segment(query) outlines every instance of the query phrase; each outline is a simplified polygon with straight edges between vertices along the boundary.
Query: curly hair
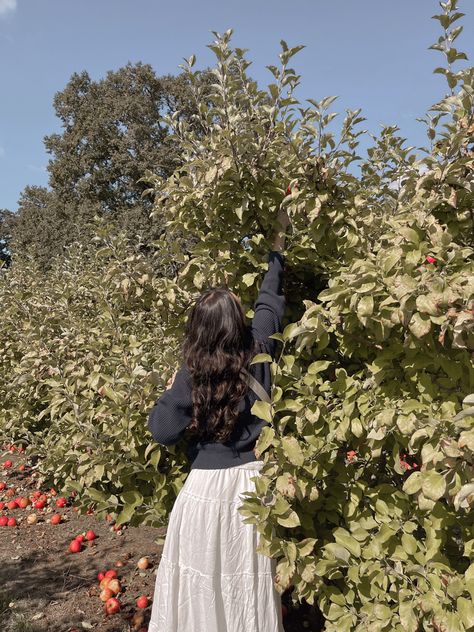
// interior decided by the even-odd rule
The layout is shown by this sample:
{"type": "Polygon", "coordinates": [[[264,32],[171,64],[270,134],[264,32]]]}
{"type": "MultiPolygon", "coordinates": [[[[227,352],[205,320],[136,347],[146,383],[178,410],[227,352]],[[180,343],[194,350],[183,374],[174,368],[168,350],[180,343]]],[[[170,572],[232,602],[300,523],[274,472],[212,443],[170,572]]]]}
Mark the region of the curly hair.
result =
{"type": "Polygon", "coordinates": [[[206,441],[225,442],[229,440],[236,424],[240,402],[248,390],[247,382],[241,372],[242,368],[248,368],[251,359],[258,347],[252,336],[250,327],[246,324],[244,312],[236,296],[226,287],[216,287],[202,292],[192,309],[187,320],[183,351],[183,357],[192,379],[192,418],[187,430],[190,435],[206,441]]]}

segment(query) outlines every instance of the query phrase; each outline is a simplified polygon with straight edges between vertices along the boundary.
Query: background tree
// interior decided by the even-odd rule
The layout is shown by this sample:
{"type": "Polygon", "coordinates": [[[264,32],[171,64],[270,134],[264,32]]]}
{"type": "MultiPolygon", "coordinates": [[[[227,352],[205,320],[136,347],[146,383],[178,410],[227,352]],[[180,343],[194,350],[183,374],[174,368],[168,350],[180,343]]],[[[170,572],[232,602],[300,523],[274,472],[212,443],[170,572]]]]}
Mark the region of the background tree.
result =
{"type": "Polygon", "coordinates": [[[11,256],[10,245],[13,226],[16,216],[15,214],[7,209],[0,209],[0,261],[5,262],[5,266],[9,267],[11,263],[11,256]]]}
{"type": "MultiPolygon", "coordinates": [[[[151,221],[152,199],[143,194],[148,185],[140,178],[150,169],[166,178],[182,163],[181,150],[171,137],[163,116],[177,110],[198,135],[202,133],[192,122],[198,106],[190,89],[187,75],[157,77],[150,64],[129,64],[119,70],[108,72],[105,78],[93,82],[87,72],[74,73],[65,88],[54,96],[54,108],[62,124],[62,131],[45,137],[45,147],[52,157],[48,165],[50,187],[27,186],[21,195],[11,244],[18,256],[28,252],[39,259],[47,269],[51,254],[56,254],[75,239],[88,241],[92,235],[88,227],[95,215],[104,216],[148,252],[153,250],[151,244],[163,231],[160,222],[151,221]]],[[[199,78],[205,95],[212,76],[203,70],[199,78]]]]}

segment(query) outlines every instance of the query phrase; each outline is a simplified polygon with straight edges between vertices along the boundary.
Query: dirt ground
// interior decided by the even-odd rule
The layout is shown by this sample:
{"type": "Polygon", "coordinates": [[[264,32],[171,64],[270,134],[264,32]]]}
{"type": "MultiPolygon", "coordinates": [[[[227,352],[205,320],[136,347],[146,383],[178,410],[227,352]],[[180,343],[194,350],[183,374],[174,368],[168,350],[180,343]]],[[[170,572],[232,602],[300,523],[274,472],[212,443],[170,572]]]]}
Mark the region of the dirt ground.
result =
{"type": "MultiPolygon", "coordinates": [[[[154,542],[167,531],[147,526],[133,527],[126,526],[120,531],[113,531],[113,522],[97,518],[92,514],[79,516],[74,510],[74,497],[67,497],[67,505],[63,508],[56,508],[56,499],[62,496],[60,489],[55,496],[49,490],[37,488],[36,476],[23,453],[9,451],[3,447],[0,451],[0,483],[6,483],[6,488],[0,491],[0,501],[5,503],[0,516],[16,517],[17,526],[0,526],[0,632],[78,632],[84,630],[103,632],[146,632],[149,620],[161,548],[154,542]],[[112,615],[105,615],[104,604],[99,598],[100,590],[97,574],[110,569],[116,570],[122,588],[117,597],[121,605],[120,611],[112,615]],[[7,502],[18,497],[31,498],[35,490],[43,492],[47,499],[44,509],[35,509],[32,504],[25,508],[7,509],[7,502]],[[92,529],[98,537],[90,542],[85,539],[81,552],[73,554],[68,551],[70,540],[92,529]],[[151,602],[144,610],[136,607],[136,599],[145,594],[151,602]],[[147,556],[151,565],[145,570],[137,568],[138,559],[147,556]],[[50,517],[56,513],[61,514],[61,522],[56,525],[50,524],[50,517]],[[27,516],[34,513],[37,517],[36,524],[27,524],[27,516]],[[12,461],[12,467],[4,470],[3,463],[8,459],[12,461]],[[135,621],[133,617],[143,615],[142,621],[135,621]]],[[[282,599],[289,609],[284,619],[285,632],[316,632],[322,629],[320,620],[314,609],[305,604],[292,607],[290,596],[285,594],[282,599]]]]}

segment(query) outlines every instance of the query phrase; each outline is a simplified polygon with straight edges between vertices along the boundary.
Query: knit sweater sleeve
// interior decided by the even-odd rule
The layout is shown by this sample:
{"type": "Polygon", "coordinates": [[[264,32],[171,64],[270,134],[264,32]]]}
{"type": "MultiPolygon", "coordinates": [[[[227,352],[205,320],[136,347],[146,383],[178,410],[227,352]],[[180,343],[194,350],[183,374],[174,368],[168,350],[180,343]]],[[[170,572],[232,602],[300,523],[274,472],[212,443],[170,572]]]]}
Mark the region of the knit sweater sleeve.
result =
{"type": "Polygon", "coordinates": [[[285,299],[282,287],[284,264],[284,256],[278,251],[270,251],[268,261],[268,269],[263,279],[257,299],[254,306],[254,316],[252,322],[252,332],[255,339],[264,342],[273,358],[276,347],[276,340],[268,338],[271,335],[281,331],[285,304],[285,299]]]}
{"type": "Polygon", "coordinates": [[[172,386],[163,393],[155,403],[148,416],[148,427],[155,441],[165,445],[171,445],[177,443],[181,438],[186,428],[191,423],[192,409],[192,388],[190,375],[186,368],[182,367],[177,373],[172,386]]]}

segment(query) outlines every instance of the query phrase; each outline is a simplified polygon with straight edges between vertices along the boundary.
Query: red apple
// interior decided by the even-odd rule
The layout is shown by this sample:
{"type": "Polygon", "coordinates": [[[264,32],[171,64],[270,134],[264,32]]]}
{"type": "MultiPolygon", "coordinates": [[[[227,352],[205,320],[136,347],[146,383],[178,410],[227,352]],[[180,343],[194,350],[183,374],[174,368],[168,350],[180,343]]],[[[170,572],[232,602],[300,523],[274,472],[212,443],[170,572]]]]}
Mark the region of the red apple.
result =
{"type": "Polygon", "coordinates": [[[91,541],[95,539],[97,537],[93,530],[89,530],[88,532],[87,530],[86,536],[85,536],[87,540],[91,541]]]}
{"type": "Polygon", "coordinates": [[[81,542],[80,542],[77,540],[73,540],[70,542],[69,549],[69,550],[71,553],[75,553],[80,552],[82,547],[81,542]]]}
{"type": "Polygon", "coordinates": [[[138,608],[145,608],[149,605],[149,601],[147,596],[143,595],[136,600],[136,604],[138,608]]]}
{"type": "Polygon", "coordinates": [[[50,519],[50,523],[54,525],[56,525],[60,523],[62,518],[60,514],[53,514],[50,519]]]}
{"type": "Polygon", "coordinates": [[[8,519],[7,526],[16,526],[17,524],[16,519],[13,517],[8,519]]]}
{"type": "Polygon", "coordinates": [[[4,469],[7,469],[12,467],[12,463],[13,464],[11,460],[5,460],[3,464],[4,469]]]}
{"type": "Polygon", "coordinates": [[[105,589],[102,589],[99,596],[102,602],[107,602],[110,598],[114,597],[114,592],[108,588],[103,588],[105,589]]]}
{"type": "Polygon", "coordinates": [[[120,603],[118,599],[114,597],[113,597],[109,599],[108,599],[104,607],[105,612],[107,615],[111,615],[116,613],[120,611],[120,603]]]}
{"type": "Polygon", "coordinates": [[[7,526],[8,521],[8,517],[6,516],[1,516],[0,519],[0,526],[7,526]]]}
{"type": "Polygon", "coordinates": [[[110,578],[115,578],[118,576],[116,571],[112,569],[105,571],[105,577],[110,578]]]}

